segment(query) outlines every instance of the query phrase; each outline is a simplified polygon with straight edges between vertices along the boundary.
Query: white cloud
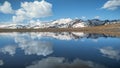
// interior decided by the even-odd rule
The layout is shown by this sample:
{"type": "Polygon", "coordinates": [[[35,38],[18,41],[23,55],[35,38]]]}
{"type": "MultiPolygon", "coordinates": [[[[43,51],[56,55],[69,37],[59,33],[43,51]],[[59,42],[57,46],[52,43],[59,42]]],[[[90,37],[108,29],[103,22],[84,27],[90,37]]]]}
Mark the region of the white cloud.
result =
{"type": "Polygon", "coordinates": [[[109,58],[113,59],[120,60],[120,50],[114,49],[111,47],[104,47],[106,48],[101,48],[100,51],[103,55],[109,58]]]}
{"type": "Polygon", "coordinates": [[[113,10],[118,9],[116,8],[120,7],[120,0],[110,0],[108,1],[104,4],[102,8],[104,9],[113,10]]]}
{"type": "Polygon", "coordinates": [[[11,6],[11,4],[7,1],[5,1],[3,5],[0,6],[0,12],[7,14],[13,14],[14,12],[14,11],[11,6]]]}
{"type": "Polygon", "coordinates": [[[0,65],[1,67],[4,63],[3,60],[0,60],[0,65]]]}
{"type": "Polygon", "coordinates": [[[43,0],[42,1],[38,2],[40,1],[28,2],[21,3],[21,8],[17,10],[15,14],[17,15],[13,16],[13,21],[16,22],[22,22],[22,21],[31,19],[36,18],[40,18],[47,17],[52,15],[52,4],[49,3],[43,0]]]}
{"type": "Polygon", "coordinates": [[[96,16],[93,18],[98,19],[100,18],[100,16],[96,16]]]}
{"type": "Polygon", "coordinates": [[[105,68],[103,65],[97,64],[93,62],[89,61],[86,61],[78,59],[73,60],[73,62],[69,62],[65,60],[67,59],[60,57],[49,57],[45,59],[43,59],[37,62],[32,62],[35,64],[25,67],[28,68],[39,68],[37,67],[46,68],[105,68]]]}

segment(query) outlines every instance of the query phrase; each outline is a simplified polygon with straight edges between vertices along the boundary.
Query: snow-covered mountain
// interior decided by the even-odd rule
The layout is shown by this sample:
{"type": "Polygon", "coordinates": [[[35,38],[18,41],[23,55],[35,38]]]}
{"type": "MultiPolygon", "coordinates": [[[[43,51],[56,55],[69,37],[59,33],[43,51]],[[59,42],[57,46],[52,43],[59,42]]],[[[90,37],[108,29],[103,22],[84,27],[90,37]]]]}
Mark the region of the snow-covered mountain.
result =
{"type": "Polygon", "coordinates": [[[67,18],[63,19],[65,18],[61,19],[60,19],[52,21],[47,22],[35,21],[31,21],[27,24],[17,24],[13,23],[15,24],[0,25],[0,28],[9,28],[13,29],[18,28],[16,29],[27,28],[27,29],[30,28],[36,29],[41,28],[80,28],[84,27],[93,26],[105,25],[115,23],[120,23],[120,20],[101,20],[97,19],[87,20],[75,19],[67,18]]]}
{"type": "Polygon", "coordinates": [[[38,25],[34,25],[33,28],[37,28],[35,27],[42,28],[76,28],[85,27],[84,21],[83,23],[82,21],[78,19],[73,19],[67,18],[65,19],[61,19],[52,21],[45,23],[41,23],[38,25]]]}
{"type": "Polygon", "coordinates": [[[89,20],[85,21],[86,25],[89,26],[95,26],[106,25],[111,24],[120,23],[120,20],[103,20],[95,19],[91,19],[93,20],[89,20]]]}
{"type": "Polygon", "coordinates": [[[23,24],[3,24],[5,25],[0,25],[0,28],[8,28],[12,29],[21,28],[26,28],[27,26],[23,24]]]}
{"type": "Polygon", "coordinates": [[[79,27],[85,27],[84,22],[81,22],[81,20],[73,19],[75,20],[68,18],[64,19],[61,19],[52,21],[45,23],[47,22],[41,22],[31,21],[33,22],[26,25],[22,24],[14,24],[16,23],[13,24],[1,25],[0,28],[12,28],[10,29],[19,28],[35,28],[33,29],[42,28],[79,28],[77,27],[81,28],[79,27]]]}

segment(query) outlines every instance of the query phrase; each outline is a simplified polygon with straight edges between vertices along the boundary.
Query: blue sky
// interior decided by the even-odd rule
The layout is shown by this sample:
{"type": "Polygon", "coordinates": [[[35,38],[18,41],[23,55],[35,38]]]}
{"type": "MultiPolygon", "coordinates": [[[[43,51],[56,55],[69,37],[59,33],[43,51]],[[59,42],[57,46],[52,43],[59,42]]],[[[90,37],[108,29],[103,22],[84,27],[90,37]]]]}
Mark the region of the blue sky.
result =
{"type": "Polygon", "coordinates": [[[106,4],[107,0],[47,0],[53,4],[54,15],[56,18],[67,17],[72,17],[72,18],[76,17],[81,18],[83,16],[84,16],[89,19],[91,19],[95,17],[96,16],[100,16],[101,19],[120,19],[120,13],[119,15],[120,9],[113,10],[111,11],[112,10],[101,9],[101,8],[104,4],[105,2],[106,4]]]}
{"type": "MultiPolygon", "coordinates": [[[[120,6],[119,4],[117,5],[116,5],[115,9],[113,9],[114,7],[113,8],[114,4],[112,3],[113,5],[109,5],[109,4],[106,5],[111,7],[106,7],[104,6],[109,0],[44,0],[46,1],[51,4],[52,4],[52,15],[50,16],[42,17],[38,18],[37,16],[37,19],[44,20],[53,20],[63,18],[77,18],[75,17],[79,18],[88,19],[92,19],[96,17],[97,15],[97,18],[102,19],[120,19],[120,10],[119,6],[120,6]],[[103,8],[102,8],[103,6],[105,7],[103,8]],[[111,8],[112,6],[112,10],[111,8]]],[[[1,0],[0,0],[0,4],[1,6],[3,5],[5,1],[8,1],[10,3],[13,10],[18,10],[20,8],[21,4],[21,2],[32,2],[36,0],[1,0]]],[[[0,12],[0,22],[3,22],[12,21],[12,17],[16,14],[9,14],[9,13],[7,14],[0,12]]],[[[114,0],[112,1],[116,1],[118,0],[114,0]]],[[[40,1],[42,0],[37,0],[40,1]]],[[[116,2],[118,3],[120,2],[116,2]]]]}

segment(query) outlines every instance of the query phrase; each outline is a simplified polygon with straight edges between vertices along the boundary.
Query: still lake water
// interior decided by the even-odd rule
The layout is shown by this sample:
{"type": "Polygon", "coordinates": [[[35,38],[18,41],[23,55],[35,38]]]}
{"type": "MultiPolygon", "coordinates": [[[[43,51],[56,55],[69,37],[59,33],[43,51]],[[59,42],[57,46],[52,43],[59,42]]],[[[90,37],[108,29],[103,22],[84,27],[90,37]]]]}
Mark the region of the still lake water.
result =
{"type": "Polygon", "coordinates": [[[58,33],[51,32],[53,33],[47,32],[40,32],[36,33],[32,32],[30,33],[0,33],[0,68],[120,68],[120,37],[110,36],[111,35],[97,34],[85,34],[81,32],[56,32],[58,33]]]}

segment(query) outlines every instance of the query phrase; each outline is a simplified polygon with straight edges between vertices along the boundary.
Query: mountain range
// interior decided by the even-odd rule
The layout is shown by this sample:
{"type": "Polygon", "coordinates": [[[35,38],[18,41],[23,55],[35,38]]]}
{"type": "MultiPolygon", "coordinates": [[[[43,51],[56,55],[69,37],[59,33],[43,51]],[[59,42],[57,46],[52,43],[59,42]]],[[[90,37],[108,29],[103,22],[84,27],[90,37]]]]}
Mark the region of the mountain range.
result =
{"type": "Polygon", "coordinates": [[[52,21],[46,22],[36,21],[38,22],[34,21],[29,22],[31,23],[26,24],[22,24],[14,23],[9,24],[5,25],[7,24],[2,25],[4,24],[0,25],[0,28],[5,28],[16,29],[20,29],[24,28],[28,29],[31,28],[35,29],[42,28],[77,28],[88,27],[97,26],[111,24],[116,23],[120,23],[120,20],[104,20],[94,19],[88,20],[76,19],[67,18],[63,19],[60,19],[52,21]]]}

